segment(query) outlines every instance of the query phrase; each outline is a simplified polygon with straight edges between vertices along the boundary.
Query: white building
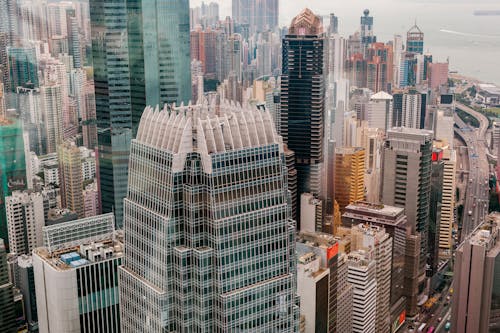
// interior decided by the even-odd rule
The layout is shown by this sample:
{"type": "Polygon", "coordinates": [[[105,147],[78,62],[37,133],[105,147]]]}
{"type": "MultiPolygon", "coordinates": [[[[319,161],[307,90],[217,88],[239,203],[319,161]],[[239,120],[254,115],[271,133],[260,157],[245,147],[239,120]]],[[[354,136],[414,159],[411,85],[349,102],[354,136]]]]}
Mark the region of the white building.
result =
{"type": "Polygon", "coordinates": [[[113,214],[105,214],[100,216],[63,223],[48,227],[43,227],[44,247],[36,248],[33,252],[33,259],[39,326],[40,333],[59,332],[69,333],[92,332],[118,332],[120,327],[119,316],[118,279],[117,268],[121,263],[123,255],[123,247],[120,235],[115,231],[113,214]]]}
{"type": "Polygon", "coordinates": [[[402,119],[401,117],[402,122],[401,126],[403,127],[419,129],[421,120],[421,108],[422,98],[420,93],[404,93],[402,99],[402,119]]]}
{"type": "Polygon", "coordinates": [[[360,250],[349,253],[348,258],[348,281],[352,286],[352,328],[351,332],[356,333],[376,333],[376,327],[377,284],[376,277],[376,262],[365,252],[360,250]]]}
{"type": "Polygon", "coordinates": [[[367,114],[368,126],[371,128],[377,128],[381,129],[385,132],[388,129],[392,128],[393,118],[392,120],[393,110],[393,97],[389,94],[383,91],[381,91],[371,96],[370,100],[367,106],[367,114]]]}
{"type": "Polygon", "coordinates": [[[392,239],[383,227],[360,224],[351,227],[351,250],[361,250],[365,252],[375,261],[376,267],[377,294],[376,301],[376,333],[390,333],[390,307],[391,285],[392,255],[392,239]]]}
{"type": "Polygon", "coordinates": [[[7,219],[9,242],[10,252],[15,253],[19,255],[24,254],[29,254],[38,246],[42,245],[42,228],[45,222],[44,215],[44,208],[43,197],[41,193],[31,193],[24,191],[14,191],[11,196],[5,198],[6,213],[7,219]]]}
{"type": "Polygon", "coordinates": [[[61,143],[63,139],[63,99],[61,85],[53,83],[51,84],[45,85],[40,88],[40,92],[42,103],[42,107],[45,114],[46,130],[47,152],[52,153],[56,152],[57,145],[61,143]]]}
{"type": "Polygon", "coordinates": [[[303,193],[300,197],[300,217],[301,225],[300,232],[313,232],[322,230],[322,201],[310,193],[303,193]]]}

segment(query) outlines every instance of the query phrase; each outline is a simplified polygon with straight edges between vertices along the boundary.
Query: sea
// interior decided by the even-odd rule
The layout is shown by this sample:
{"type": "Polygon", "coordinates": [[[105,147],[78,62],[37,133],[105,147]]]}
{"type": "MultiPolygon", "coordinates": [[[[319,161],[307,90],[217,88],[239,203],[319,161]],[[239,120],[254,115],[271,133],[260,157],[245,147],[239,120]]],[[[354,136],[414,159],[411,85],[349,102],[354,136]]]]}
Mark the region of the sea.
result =
{"type": "MultiPolygon", "coordinates": [[[[374,32],[378,41],[385,42],[393,39],[395,34],[406,36],[406,32],[416,23],[424,33],[424,51],[432,54],[435,62],[449,61],[451,70],[482,81],[496,84],[500,87],[500,16],[475,16],[473,11],[482,10],[496,11],[500,9],[500,0],[317,0],[280,0],[280,26],[288,26],[292,18],[307,6],[315,13],[324,17],[325,26],[328,24],[328,15],[333,12],[339,19],[339,33],[347,37],[359,29],[359,23],[364,9],[370,9],[370,15],[374,17],[374,32]]],[[[207,2],[219,2],[221,19],[231,14],[231,0],[204,0],[207,2]]],[[[191,7],[201,4],[201,0],[191,0],[191,7]]]]}

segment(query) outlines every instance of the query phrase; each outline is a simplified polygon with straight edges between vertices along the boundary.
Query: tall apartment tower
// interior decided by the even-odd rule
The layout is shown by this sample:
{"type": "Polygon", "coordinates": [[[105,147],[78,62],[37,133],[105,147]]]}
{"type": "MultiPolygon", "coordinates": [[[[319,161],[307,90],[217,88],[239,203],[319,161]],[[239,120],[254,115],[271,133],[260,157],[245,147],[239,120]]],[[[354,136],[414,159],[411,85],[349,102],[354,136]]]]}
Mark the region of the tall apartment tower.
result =
{"type": "Polygon", "coordinates": [[[307,192],[321,196],[321,170],[323,165],[325,101],[324,48],[324,34],[321,19],[308,9],[304,9],[292,20],[288,33],[283,40],[283,74],[281,80],[281,134],[288,147],[295,152],[295,165],[298,177],[298,197],[302,193],[307,192]]]}
{"type": "Polygon", "coordinates": [[[100,187],[103,213],[115,211],[117,227],[122,227],[123,211],[123,199],[126,195],[127,187],[128,160],[131,139],[137,128],[144,106],[168,103],[187,103],[191,97],[189,17],[189,0],[159,1],[150,2],[142,1],[90,0],[90,14],[92,43],[99,156],[100,187]]]}
{"type": "Polygon", "coordinates": [[[111,333],[120,332],[119,302],[118,291],[118,266],[122,265],[123,253],[122,233],[115,231],[114,218],[112,213],[43,227],[44,246],[34,249],[32,258],[35,282],[37,312],[40,332],[58,332],[79,333],[88,332],[111,333]]]}
{"type": "Polygon", "coordinates": [[[500,224],[500,214],[496,212],[486,217],[486,221],[476,229],[473,233],[457,250],[454,271],[453,287],[455,291],[453,295],[452,304],[451,322],[454,332],[461,333],[480,333],[495,332],[500,329],[500,306],[498,300],[500,296],[500,240],[499,236],[500,224]]]}
{"type": "Polygon", "coordinates": [[[299,309],[296,304],[295,223],[290,217],[289,196],[287,186],[287,170],[281,137],[277,135],[269,113],[253,109],[245,109],[223,102],[216,117],[214,107],[205,105],[173,107],[168,105],[160,112],[149,107],[144,111],[137,135],[131,146],[128,194],[125,200],[125,265],[120,268],[120,295],[122,332],[204,332],[265,331],[295,332],[298,328],[299,309]]]}
{"type": "Polygon", "coordinates": [[[424,34],[416,24],[408,30],[407,35],[406,51],[412,53],[414,53],[423,54],[424,48],[424,34]]]}
{"type": "Polygon", "coordinates": [[[62,207],[67,208],[76,213],[80,219],[84,217],[83,179],[82,170],[82,159],[80,150],[74,142],[66,141],[58,147],[59,171],[59,175],[61,191],[61,201],[62,207]]]}
{"type": "MultiPolygon", "coordinates": [[[[431,131],[406,128],[393,128],[387,132],[384,153],[384,163],[382,179],[382,203],[389,205],[405,208],[411,235],[420,236],[420,244],[419,249],[420,257],[418,261],[419,283],[424,283],[423,278],[428,250],[429,206],[430,206],[432,149],[432,141],[433,135],[431,131]]],[[[415,310],[416,298],[412,297],[407,308],[415,310]]]]}
{"type": "Polygon", "coordinates": [[[28,255],[37,247],[42,245],[42,229],[45,223],[44,212],[44,200],[41,193],[30,193],[23,191],[14,191],[11,196],[5,198],[6,212],[9,234],[9,251],[18,255],[26,254],[28,255]]]}
{"type": "Polygon", "coordinates": [[[376,333],[376,327],[377,286],[376,271],[376,262],[369,254],[362,250],[354,251],[348,254],[348,281],[352,286],[352,327],[351,332],[356,333],[376,333]]]}
{"type": "Polygon", "coordinates": [[[365,149],[360,147],[344,147],[335,149],[335,199],[338,203],[341,211],[348,205],[355,202],[364,200],[365,190],[364,182],[365,170],[365,149]]]}
{"type": "Polygon", "coordinates": [[[13,285],[9,278],[9,274],[7,260],[7,255],[4,243],[0,237],[0,321],[2,332],[11,333],[17,332],[16,314],[14,298],[14,290],[13,285]]]}
{"type": "Polygon", "coordinates": [[[360,224],[351,227],[351,251],[363,250],[370,254],[375,261],[376,265],[377,294],[376,299],[376,328],[375,332],[382,333],[389,333],[391,324],[390,319],[391,274],[392,253],[393,241],[383,227],[360,224]]]}
{"type": "Polygon", "coordinates": [[[76,10],[73,8],[67,8],[65,12],[66,12],[67,35],[68,41],[68,49],[69,53],[73,58],[73,62],[74,68],[82,68],[82,59],[81,48],[78,23],[76,14],[76,10]]]}
{"type": "Polygon", "coordinates": [[[45,135],[46,141],[47,153],[53,153],[57,152],[57,146],[63,142],[63,99],[62,88],[60,84],[50,83],[42,86],[40,90],[41,104],[45,117],[45,127],[46,131],[45,135]]]}
{"type": "Polygon", "coordinates": [[[446,146],[440,146],[435,140],[434,145],[436,147],[441,147],[443,150],[443,154],[442,159],[444,163],[443,177],[442,200],[440,215],[439,242],[439,258],[450,258],[452,255],[453,244],[452,237],[453,224],[455,220],[455,207],[456,185],[456,181],[457,155],[456,151],[446,146]]]}

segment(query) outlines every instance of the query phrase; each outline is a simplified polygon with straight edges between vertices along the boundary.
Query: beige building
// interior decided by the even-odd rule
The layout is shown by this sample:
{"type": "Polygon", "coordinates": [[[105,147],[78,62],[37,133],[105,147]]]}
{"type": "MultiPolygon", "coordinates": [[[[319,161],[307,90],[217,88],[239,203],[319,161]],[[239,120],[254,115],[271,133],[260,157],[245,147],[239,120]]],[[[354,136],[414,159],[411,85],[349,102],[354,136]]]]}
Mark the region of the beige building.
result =
{"type": "Polygon", "coordinates": [[[66,141],[58,147],[59,159],[59,174],[61,186],[61,196],[62,206],[71,210],[77,213],[79,218],[85,217],[83,190],[82,162],[80,149],[72,142],[66,141]]]}

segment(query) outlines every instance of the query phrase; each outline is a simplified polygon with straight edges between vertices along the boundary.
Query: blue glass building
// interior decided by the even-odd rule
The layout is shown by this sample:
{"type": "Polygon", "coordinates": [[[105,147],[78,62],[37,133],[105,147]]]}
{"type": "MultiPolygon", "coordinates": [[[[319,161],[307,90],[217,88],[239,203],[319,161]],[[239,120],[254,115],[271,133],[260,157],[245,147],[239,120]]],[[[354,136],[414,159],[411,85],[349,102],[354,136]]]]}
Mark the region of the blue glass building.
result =
{"type": "Polygon", "coordinates": [[[122,0],[90,0],[90,8],[96,108],[98,135],[100,186],[103,213],[115,211],[117,227],[122,227],[123,199],[126,195],[130,141],[137,128],[143,110],[146,105],[189,102],[191,94],[190,63],[189,0],[162,1],[122,0]]]}

